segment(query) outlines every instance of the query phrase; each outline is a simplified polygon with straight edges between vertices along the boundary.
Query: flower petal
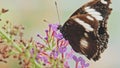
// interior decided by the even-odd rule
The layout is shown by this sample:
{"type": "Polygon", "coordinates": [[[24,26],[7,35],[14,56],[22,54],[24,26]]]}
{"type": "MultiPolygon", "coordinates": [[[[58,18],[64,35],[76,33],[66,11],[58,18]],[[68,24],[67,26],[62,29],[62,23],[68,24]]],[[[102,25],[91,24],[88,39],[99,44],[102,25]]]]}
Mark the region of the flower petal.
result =
{"type": "Polygon", "coordinates": [[[78,62],[78,60],[77,56],[73,55],[72,57],[75,62],[78,62]]]}

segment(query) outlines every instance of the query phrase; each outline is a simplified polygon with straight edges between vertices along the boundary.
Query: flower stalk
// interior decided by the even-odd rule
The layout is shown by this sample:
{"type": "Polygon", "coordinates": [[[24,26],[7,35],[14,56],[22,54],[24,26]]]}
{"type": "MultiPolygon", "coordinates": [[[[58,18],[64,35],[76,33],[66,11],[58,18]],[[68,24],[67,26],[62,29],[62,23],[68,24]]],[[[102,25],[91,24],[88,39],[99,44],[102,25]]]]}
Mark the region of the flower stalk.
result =
{"type": "MultiPolygon", "coordinates": [[[[73,64],[75,65],[75,68],[79,68],[80,65],[81,67],[82,68],[86,68],[90,65],[88,64],[86,64],[84,59],[80,57],[75,56],[74,54],[75,52],[71,49],[69,47],[69,43],[68,41],[64,39],[62,35],[58,29],[59,25],[57,24],[49,24],[47,29],[45,31],[45,36],[41,36],[40,34],[37,34],[37,36],[40,40],[41,41],[36,40],[32,40],[35,38],[33,37],[29,39],[24,39],[24,32],[23,34],[24,27],[20,25],[14,25],[12,24],[8,21],[6,21],[5,26],[0,27],[0,46],[4,46],[1,48],[0,49],[0,56],[2,56],[2,59],[0,59],[0,62],[5,62],[7,61],[3,61],[7,58],[9,58],[9,56],[12,56],[13,58],[18,60],[20,65],[23,67],[21,68],[70,68],[70,64],[69,60],[73,60],[77,63],[73,64]],[[70,50],[72,51],[69,51],[70,50]]],[[[0,13],[0,15],[7,12],[7,10],[3,10],[2,8],[2,13],[0,13]]],[[[0,24],[1,26],[1,22],[0,24]]]]}

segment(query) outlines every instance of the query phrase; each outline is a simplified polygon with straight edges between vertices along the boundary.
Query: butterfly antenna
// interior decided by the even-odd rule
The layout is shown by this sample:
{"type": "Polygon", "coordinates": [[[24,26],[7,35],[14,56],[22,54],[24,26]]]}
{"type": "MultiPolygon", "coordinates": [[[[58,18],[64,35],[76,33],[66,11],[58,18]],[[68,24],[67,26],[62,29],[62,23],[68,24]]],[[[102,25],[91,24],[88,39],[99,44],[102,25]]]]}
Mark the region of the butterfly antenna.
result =
{"type": "Polygon", "coordinates": [[[55,0],[55,4],[58,17],[59,25],[60,23],[60,18],[58,10],[57,2],[55,0]]]}

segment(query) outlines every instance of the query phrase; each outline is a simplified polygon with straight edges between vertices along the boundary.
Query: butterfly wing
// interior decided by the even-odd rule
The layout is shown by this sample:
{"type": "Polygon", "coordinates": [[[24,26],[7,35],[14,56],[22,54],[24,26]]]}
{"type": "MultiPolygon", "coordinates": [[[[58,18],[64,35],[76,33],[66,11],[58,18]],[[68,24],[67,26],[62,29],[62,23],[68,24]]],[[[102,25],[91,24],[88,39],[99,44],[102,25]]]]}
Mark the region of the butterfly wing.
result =
{"type": "MultiPolygon", "coordinates": [[[[90,10],[92,11],[94,9],[98,12],[101,13],[101,16],[103,16],[103,18],[108,17],[111,11],[111,8],[109,8],[109,6],[111,2],[111,0],[94,0],[87,3],[74,12],[71,16],[71,17],[79,14],[89,14],[90,10]],[[89,12],[85,10],[89,10],[89,12]],[[106,3],[103,3],[106,2],[106,3]],[[103,1],[105,1],[103,2],[103,1]],[[90,8],[91,8],[91,9],[90,8]],[[90,10],[89,9],[90,9],[90,10]]],[[[92,13],[91,14],[92,14],[92,13]]]]}
{"type": "Polygon", "coordinates": [[[89,59],[93,59],[95,61],[99,59],[100,57],[100,53],[102,53],[107,47],[108,39],[109,37],[107,31],[107,25],[106,27],[108,16],[110,15],[111,9],[110,7],[109,9],[109,4],[112,2],[109,0],[96,0],[92,1],[84,5],[72,14],[70,18],[68,19],[60,30],[64,37],[64,38],[68,40],[74,51],[81,53],[87,57],[89,59]]]}
{"type": "Polygon", "coordinates": [[[91,16],[91,18],[92,20],[87,19],[87,15],[88,16],[90,17],[89,14],[84,14],[82,15],[76,15],[72,17],[67,21],[66,21],[64,25],[61,29],[62,35],[63,33],[64,38],[68,40],[74,51],[79,52],[77,53],[82,53],[84,55],[89,59],[91,59],[94,55],[95,53],[96,55],[97,49],[97,45],[95,33],[94,31],[97,31],[98,25],[99,24],[95,24],[99,22],[94,18],[91,16]],[[84,24],[85,23],[87,24],[84,24]]]}

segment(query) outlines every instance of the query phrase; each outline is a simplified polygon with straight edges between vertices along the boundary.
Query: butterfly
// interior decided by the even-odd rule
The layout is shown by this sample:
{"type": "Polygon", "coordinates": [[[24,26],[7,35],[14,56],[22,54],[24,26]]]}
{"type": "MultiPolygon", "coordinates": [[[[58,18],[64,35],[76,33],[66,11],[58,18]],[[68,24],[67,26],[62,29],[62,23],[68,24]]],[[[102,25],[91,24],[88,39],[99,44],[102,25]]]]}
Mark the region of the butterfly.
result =
{"type": "Polygon", "coordinates": [[[63,35],[64,38],[69,41],[69,43],[75,52],[82,54],[88,58],[90,61],[91,59],[95,61],[99,60],[100,56],[100,54],[104,52],[104,51],[107,47],[109,36],[107,32],[107,21],[112,9],[113,8],[109,8],[110,3],[111,5],[111,0],[93,0],[85,4],[74,12],[69,18],[63,25],[63,26],[60,27],[60,31],[63,35]]]}

